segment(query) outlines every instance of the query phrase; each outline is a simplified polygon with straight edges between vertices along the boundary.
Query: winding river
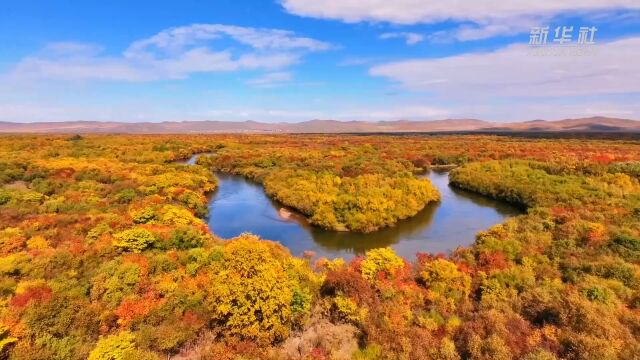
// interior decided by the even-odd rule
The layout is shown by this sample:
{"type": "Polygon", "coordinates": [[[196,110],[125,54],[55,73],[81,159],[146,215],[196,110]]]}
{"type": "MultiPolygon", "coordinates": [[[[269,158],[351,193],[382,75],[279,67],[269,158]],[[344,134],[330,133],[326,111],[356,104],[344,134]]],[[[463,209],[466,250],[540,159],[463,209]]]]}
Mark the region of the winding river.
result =
{"type": "MultiPolygon", "coordinates": [[[[302,216],[290,212],[266,195],[260,185],[243,177],[216,172],[220,187],[210,197],[208,225],[211,231],[222,238],[232,238],[244,232],[251,232],[263,238],[277,241],[287,247],[295,255],[300,255],[305,251],[313,251],[317,256],[350,258],[373,248],[391,246],[399,255],[412,260],[417,252],[447,253],[459,246],[467,246],[473,243],[477,232],[504,221],[508,217],[520,214],[520,210],[505,203],[449,186],[448,171],[430,171],[424,175],[439,189],[442,197],[440,202],[430,204],[414,217],[398,222],[395,226],[367,234],[329,231],[309,225],[302,216]]],[[[194,157],[184,163],[192,164],[196,161],[194,157]]]]}

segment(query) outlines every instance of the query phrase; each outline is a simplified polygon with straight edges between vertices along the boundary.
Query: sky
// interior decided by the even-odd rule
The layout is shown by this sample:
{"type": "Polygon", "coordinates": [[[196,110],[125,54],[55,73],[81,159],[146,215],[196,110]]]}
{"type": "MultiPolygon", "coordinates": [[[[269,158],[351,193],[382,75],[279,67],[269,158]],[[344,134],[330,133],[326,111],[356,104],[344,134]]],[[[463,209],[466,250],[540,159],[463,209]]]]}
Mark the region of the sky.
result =
{"type": "Polygon", "coordinates": [[[0,5],[0,121],[26,122],[87,120],[123,122],[205,120],[292,122],[314,119],[361,120],[423,120],[453,118],[474,118],[502,122],[603,116],[640,119],[640,0],[631,0],[303,0],[99,0],[1,0],[0,5]],[[534,36],[541,28],[548,28],[546,43],[534,36]],[[580,42],[580,28],[586,36],[580,42]]]}

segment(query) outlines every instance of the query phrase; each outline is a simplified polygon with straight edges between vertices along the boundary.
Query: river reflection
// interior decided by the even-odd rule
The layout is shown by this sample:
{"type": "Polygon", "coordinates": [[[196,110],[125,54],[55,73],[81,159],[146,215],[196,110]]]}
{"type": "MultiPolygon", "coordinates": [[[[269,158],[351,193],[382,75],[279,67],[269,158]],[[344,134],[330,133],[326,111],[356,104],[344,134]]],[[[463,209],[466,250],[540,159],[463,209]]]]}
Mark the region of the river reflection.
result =
{"type": "Polygon", "coordinates": [[[477,232],[504,221],[506,217],[519,214],[519,210],[507,204],[475,194],[453,188],[448,185],[448,173],[432,171],[424,175],[441,191],[442,201],[429,205],[414,217],[399,222],[393,227],[367,234],[327,231],[310,225],[299,215],[284,220],[279,213],[282,206],[267,197],[260,185],[242,177],[217,172],[219,187],[210,199],[208,225],[212,232],[224,238],[232,238],[244,232],[251,232],[263,238],[278,241],[291,250],[294,255],[300,255],[307,250],[314,251],[318,256],[350,258],[373,248],[390,246],[400,255],[409,259],[414,258],[416,252],[448,252],[461,245],[466,246],[473,242],[477,232]]]}

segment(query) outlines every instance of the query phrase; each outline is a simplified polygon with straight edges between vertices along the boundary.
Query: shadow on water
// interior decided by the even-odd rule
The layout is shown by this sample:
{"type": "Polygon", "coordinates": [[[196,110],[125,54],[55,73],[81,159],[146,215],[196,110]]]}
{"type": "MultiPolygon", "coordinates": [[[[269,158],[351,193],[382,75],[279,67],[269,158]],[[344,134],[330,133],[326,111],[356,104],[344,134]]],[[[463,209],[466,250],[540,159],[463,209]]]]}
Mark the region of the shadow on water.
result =
{"type": "Polygon", "coordinates": [[[477,232],[504,221],[505,218],[521,213],[518,209],[503,202],[497,201],[473,193],[449,187],[447,172],[432,171],[422,176],[429,178],[441,192],[442,200],[437,203],[431,203],[414,217],[400,221],[396,226],[365,234],[357,233],[328,231],[309,225],[301,215],[295,213],[288,218],[283,218],[280,213],[282,205],[270,199],[264,192],[261,185],[241,177],[224,173],[215,173],[219,181],[219,187],[210,199],[208,225],[212,232],[224,238],[232,238],[244,232],[251,232],[263,238],[278,241],[290,249],[293,254],[300,255],[307,250],[315,252],[318,256],[350,258],[373,248],[391,246],[399,255],[412,259],[417,252],[449,252],[457,247],[470,245],[474,240],[477,232]]]}

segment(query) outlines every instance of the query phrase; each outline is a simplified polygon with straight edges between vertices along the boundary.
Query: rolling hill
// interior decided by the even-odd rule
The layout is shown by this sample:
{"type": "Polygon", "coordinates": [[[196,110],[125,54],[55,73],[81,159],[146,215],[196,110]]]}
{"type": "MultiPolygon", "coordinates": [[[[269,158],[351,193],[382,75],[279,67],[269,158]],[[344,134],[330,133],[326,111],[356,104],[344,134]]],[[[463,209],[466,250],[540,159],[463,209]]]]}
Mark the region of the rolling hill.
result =
{"type": "Polygon", "coordinates": [[[134,133],[143,134],[192,133],[369,133],[479,131],[504,132],[640,132],[640,121],[635,120],[600,117],[569,119],[554,121],[538,120],[519,122],[498,123],[474,119],[451,119],[424,121],[413,121],[405,120],[372,122],[361,121],[313,120],[295,123],[269,123],[253,121],[192,121],[170,122],[140,122],[136,123],[120,122],[79,121],[26,123],[0,122],[0,132],[5,133],[134,133]]]}

